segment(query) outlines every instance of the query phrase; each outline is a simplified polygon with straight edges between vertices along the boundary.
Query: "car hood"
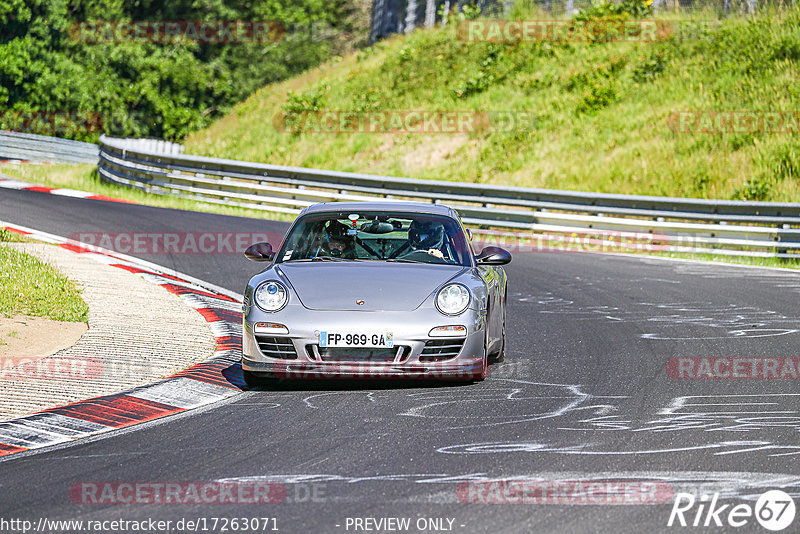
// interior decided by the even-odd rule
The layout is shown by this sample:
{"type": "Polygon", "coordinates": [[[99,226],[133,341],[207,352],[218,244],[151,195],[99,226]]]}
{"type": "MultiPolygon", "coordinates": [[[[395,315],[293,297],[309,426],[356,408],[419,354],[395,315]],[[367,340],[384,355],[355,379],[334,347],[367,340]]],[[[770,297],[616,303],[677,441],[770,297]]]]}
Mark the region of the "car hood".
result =
{"type": "Polygon", "coordinates": [[[283,263],[277,267],[293,288],[304,307],[315,310],[368,311],[410,311],[419,307],[432,292],[452,278],[468,269],[460,266],[369,262],[316,263],[283,263]],[[363,304],[356,303],[363,300],[363,304]]]}

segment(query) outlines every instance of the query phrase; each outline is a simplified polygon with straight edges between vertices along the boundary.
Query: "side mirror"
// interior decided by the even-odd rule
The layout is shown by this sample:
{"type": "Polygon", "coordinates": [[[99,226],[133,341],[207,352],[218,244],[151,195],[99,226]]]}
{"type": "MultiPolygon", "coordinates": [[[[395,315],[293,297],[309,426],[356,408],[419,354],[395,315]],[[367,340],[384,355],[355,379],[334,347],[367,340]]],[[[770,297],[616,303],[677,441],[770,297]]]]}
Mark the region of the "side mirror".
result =
{"type": "Polygon", "coordinates": [[[245,250],[244,254],[247,259],[253,261],[272,261],[275,255],[270,244],[265,242],[260,242],[251,245],[245,250]]]}
{"type": "Polygon", "coordinates": [[[477,264],[482,265],[504,265],[509,264],[512,258],[509,252],[501,248],[493,246],[490,246],[483,249],[476,259],[477,264]]]}

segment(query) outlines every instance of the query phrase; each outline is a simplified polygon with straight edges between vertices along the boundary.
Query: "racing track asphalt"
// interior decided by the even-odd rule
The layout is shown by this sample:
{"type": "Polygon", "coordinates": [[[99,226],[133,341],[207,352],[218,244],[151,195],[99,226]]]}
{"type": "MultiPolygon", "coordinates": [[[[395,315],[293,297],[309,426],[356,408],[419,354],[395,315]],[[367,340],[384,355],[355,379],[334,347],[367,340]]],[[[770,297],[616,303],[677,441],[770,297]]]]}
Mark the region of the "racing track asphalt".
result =
{"type": "MultiPolygon", "coordinates": [[[[0,517],[37,519],[165,519],[231,517],[275,517],[280,532],[347,532],[347,517],[410,517],[453,518],[452,532],[664,532],[702,529],[666,527],[672,504],[638,505],[468,504],[459,501],[456,490],[460,482],[485,479],[604,480],[662,480],[676,491],[721,492],[727,503],[742,503],[779,484],[796,497],[800,491],[799,441],[800,395],[796,380],[676,380],[666,376],[666,361],[675,356],[799,356],[800,321],[797,317],[800,275],[779,271],[606,255],[603,254],[518,254],[510,266],[507,361],[495,366],[486,382],[466,386],[365,382],[303,383],[247,392],[211,407],[91,440],[0,461],[0,517]],[[76,504],[69,498],[70,487],[81,482],[203,482],[235,479],[283,482],[288,493],[282,504],[174,504],[110,505],[76,504]]],[[[283,231],[287,223],[273,222],[5,190],[0,192],[0,219],[63,236],[76,232],[283,231]]],[[[238,292],[258,266],[232,255],[141,256],[143,258],[238,292]]],[[[737,532],[762,532],[753,519],[737,532]]]]}

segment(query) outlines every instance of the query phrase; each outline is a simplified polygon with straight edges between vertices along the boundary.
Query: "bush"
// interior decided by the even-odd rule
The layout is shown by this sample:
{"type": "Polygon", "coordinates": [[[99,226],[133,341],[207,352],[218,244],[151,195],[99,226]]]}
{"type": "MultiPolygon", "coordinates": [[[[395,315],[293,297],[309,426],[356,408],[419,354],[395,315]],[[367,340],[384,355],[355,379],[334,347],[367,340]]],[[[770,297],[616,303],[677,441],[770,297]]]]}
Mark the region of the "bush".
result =
{"type": "Polygon", "coordinates": [[[772,186],[771,180],[763,175],[747,179],[743,187],[735,189],[733,196],[734,199],[753,201],[765,201],[769,199],[772,186]]]}
{"type": "Polygon", "coordinates": [[[656,78],[666,69],[667,64],[667,60],[663,51],[660,51],[652,54],[641,63],[634,68],[633,73],[633,80],[638,83],[645,83],[653,81],[656,78]]]}
{"type": "Polygon", "coordinates": [[[463,99],[485,91],[505,78],[520,66],[513,63],[512,56],[507,53],[512,45],[506,48],[494,43],[488,44],[483,57],[479,59],[479,67],[475,70],[469,70],[461,75],[459,80],[451,87],[451,92],[454,98],[463,99]]]}
{"type": "Polygon", "coordinates": [[[0,107],[7,112],[0,114],[0,128],[10,128],[95,142],[102,131],[116,136],[144,136],[180,140],[189,132],[205,126],[265,84],[290,77],[325,60],[361,33],[352,27],[354,4],[351,0],[256,0],[252,2],[196,2],[192,0],[176,0],[168,2],[121,2],[114,0],[0,0],[0,107]],[[284,38],[276,43],[205,43],[196,41],[97,43],[81,41],[78,22],[95,20],[112,21],[151,20],[279,21],[289,30],[284,38]],[[101,117],[102,127],[87,129],[78,123],[61,125],[55,132],[45,124],[15,122],[19,112],[89,113],[101,117]]]}
{"type": "Polygon", "coordinates": [[[593,113],[609,105],[617,99],[617,92],[612,81],[603,82],[599,80],[593,82],[590,86],[589,91],[585,93],[581,102],[577,108],[578,113],[593,113]]]}
{"type": "Polygon", "coordinates": [[[582,9],[575,15],[574,20],[582,21],[599,20],[625,20],[631,18],[640,18],[652,15],[652,0],[624,0],[620,3],[616,3],[609,0],[594,0],[590,5],[582,9]]]}
{"type": "Polygon", "coordinates": [[[281,108],[288,114],[294,113],[313,112],[319,111],[324,109],[327,102],[327,96],[331,89],[329,84],[323,82],[319,85],[315,86],[301,94],[297,94],[292,91],[288,91],[286,101],[281,108]]]}

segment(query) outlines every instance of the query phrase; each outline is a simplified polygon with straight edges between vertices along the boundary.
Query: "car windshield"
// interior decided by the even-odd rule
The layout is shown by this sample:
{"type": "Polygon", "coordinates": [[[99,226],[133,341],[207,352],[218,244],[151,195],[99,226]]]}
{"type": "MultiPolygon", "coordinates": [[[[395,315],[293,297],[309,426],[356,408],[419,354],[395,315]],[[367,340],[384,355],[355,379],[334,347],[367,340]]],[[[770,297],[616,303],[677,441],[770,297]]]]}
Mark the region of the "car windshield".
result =
{"type": "Polygon", "coordinates": [[[366,261],[411,262],[470,266],[469,245],[460,224],[453,218],[439,215],[408,213],[391,214],[384,212],[347,212],[306,215],[295,224],[276,259],[277,263],[299,261],[366,261]]]}

